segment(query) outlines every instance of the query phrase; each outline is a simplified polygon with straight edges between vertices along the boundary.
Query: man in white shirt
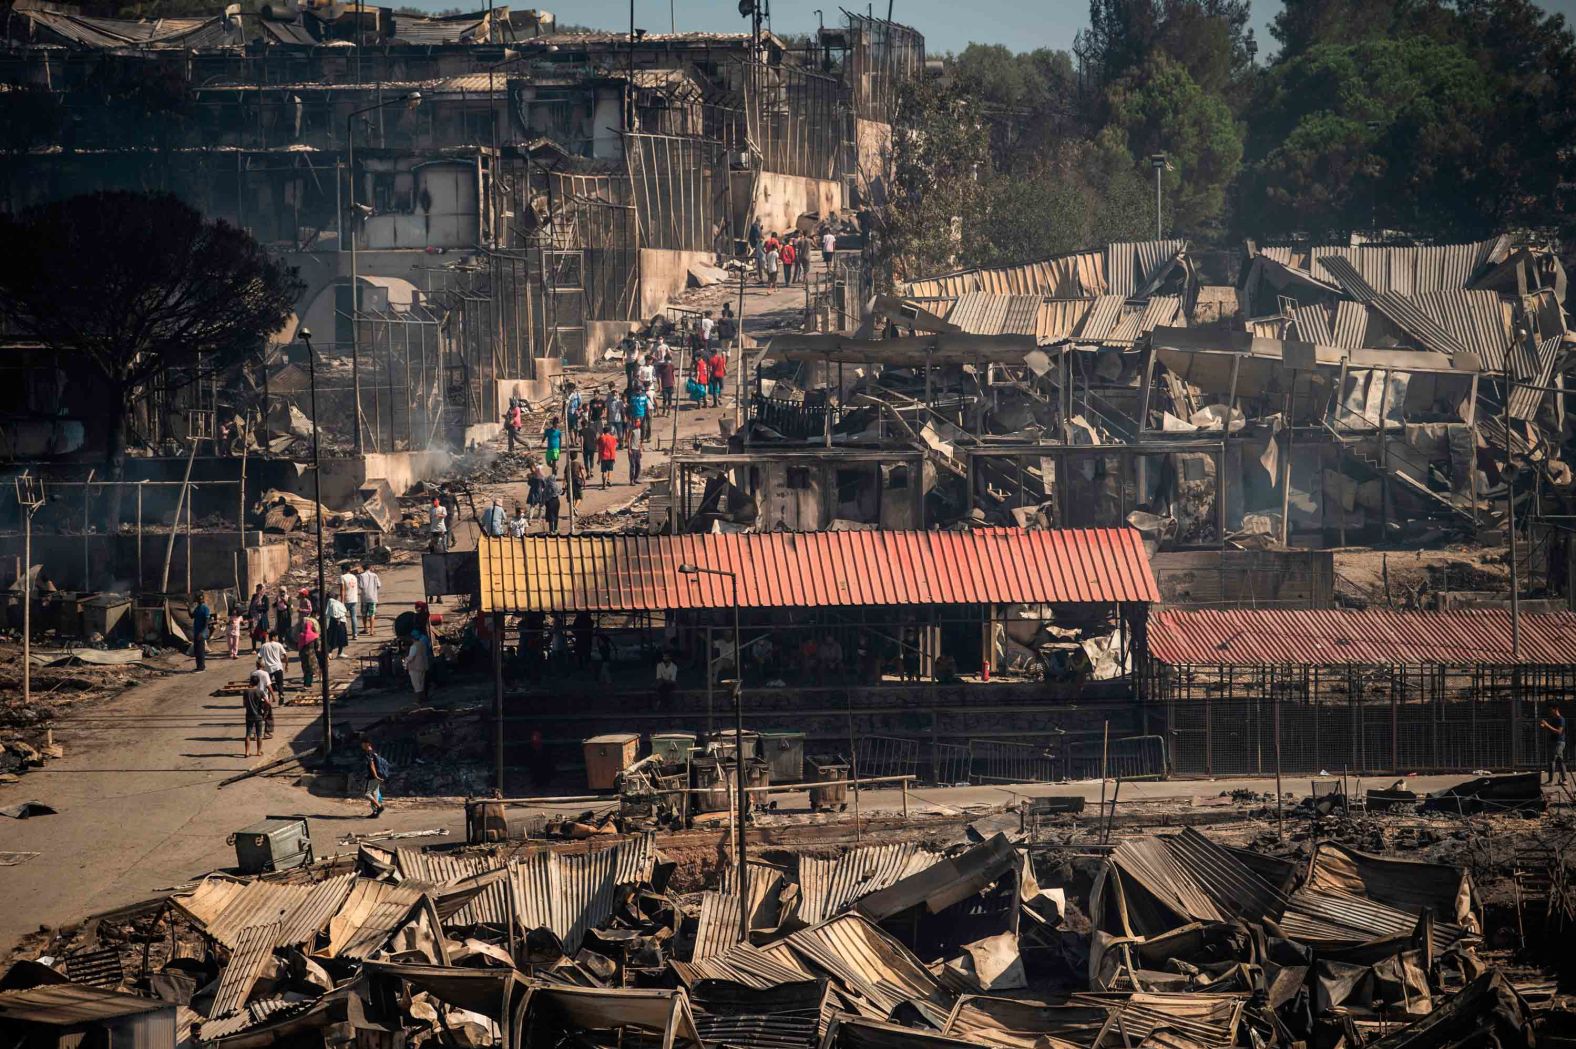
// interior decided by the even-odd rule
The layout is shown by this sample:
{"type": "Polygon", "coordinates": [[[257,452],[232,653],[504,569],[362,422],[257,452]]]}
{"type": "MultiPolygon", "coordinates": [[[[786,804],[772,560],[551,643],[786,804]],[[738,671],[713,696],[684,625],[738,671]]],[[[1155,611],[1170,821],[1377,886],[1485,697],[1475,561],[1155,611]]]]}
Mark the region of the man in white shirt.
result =
{"type": "Polygon", "coordinates": [[[420,701],[425,699],[427,674],[430,667],[430,654],[425,640],[418,637],[413,639],[403,662],[409,676],[416,699],[420,701]]]}
{"type": "Polygon", "coordinates": [[[278,700],[282,702],[284,687],[285,672],[288,662],[288,651],[285,645],[280,642],[278,632],[270,631],[267,636],[267,641],[257,649],[257,659],[259,667],[268,672],[273,684],[273,691],[278,700]]]}
{"type": "Polygon", "coordinates": [[[346,563],[339,581],[340,591],[340,598],[347,611],[349,638],[354,639],[359,636],[358,628],[359,608],[359,577],[354,573],[352,564],[346,563]]]}
{"type": "Polygon", "coordinates": [[[677,667],[672,658],[671,652],[665,650],[656,668],[655,674],[656,692],[656,709],[660,711],[666,707],[676,688],[677,672],[677,667]]]}
{"type": "Polygon", "coordinates": [[[250,686],[259,690],[263,699],[264,738],[272,738],[274,727],[273,707],[283,700],[274,688],[274,681],[270,672],[263,668],[260,657],[249,681],[250,686]]]}
{"type": "Polygon", "coordinates": [[[705,343],[709,346],[711,342],[715,327],[715,323],[709,311],[705,311],[700,323],[702,337],[705,343]]]}
{"type": "Polygon", "coordinates": [[[636,375],[638,383],[649,393],[653,391],[655,383],[655,369],[652,358],[648,355],[637,369],[636,375]]]}
{"type": "Polygon", "coordinates": [[[828,271],[831,267],[836,248],[836,234],[828,228],[822,235],[822,246],[823,262],[825,267],[828,271]]]}
{"type": "Polygon", "coordinates": [[[447,551],[448,512],[441,500],[435,497],[429,509],[430,552],[443,552],[447,551]]]}
{"type": "Polygon", "coordinates": [[[381,579],[373,570],[370,564],[363,563],[358,578],[358,588],[360,600],[360,610],[364,629],[370,636],[374,631],[376,610],[381,590],[381,579]]]}

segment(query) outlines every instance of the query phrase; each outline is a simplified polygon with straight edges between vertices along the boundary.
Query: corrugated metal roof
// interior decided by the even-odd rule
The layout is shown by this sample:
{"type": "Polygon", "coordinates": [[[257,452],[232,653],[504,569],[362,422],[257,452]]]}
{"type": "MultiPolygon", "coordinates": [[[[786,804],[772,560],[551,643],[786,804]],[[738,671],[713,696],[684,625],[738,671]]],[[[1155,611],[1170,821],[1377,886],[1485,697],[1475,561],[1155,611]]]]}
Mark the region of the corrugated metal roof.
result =
{"type": "Polygon", "coordinates": [[[1245,996],[1194,992],[1170,993],[1135,992],[1125,998],[1118,999],[1090,993],[1075,994],[1068,999],[1070,1004],[1109,1004],[1113,1006],[1113,1023],[1118,1024],[1125,1041],[1137,1044],[1158,1029],[1172,1028],[1202,1046],[1222,1047],[1234,1045],[1245,996]]]}
{"type": "Polygon", "coordinates": [[[929,867],[939,858],[937,854],[920,848],[911,842],[852,849],[832,861],[803,855],[799,862],[798,880],[800,889],[799,919],[808,924],[815,924],[831,918],[845,910],[862,897],[890,886],[905,877],[929,867]]]}
{"type": "Polygon", "coordinates": [[[1359,299],[1367,299],[1388,292],[1410,295],[1467,287],[1483,267],[1503,257],[1509,242],[1507,237],[1501,236],[1474,243],[1427,246],[1403,246],[1315,247],[1310,250],[1313,271],[1317,276],[1321,268],[1335,279],[1347,293],[1359,299]]]}
{"type": "MultiPolygon", "coordinates": [[[[1162,610],[1150,617],[1149,654],[1163,664],[1264,664],[1426,664],[1459,665],[1512,662],[1510,612],[1502,610],[1469,610],[1450,612],[1374,610],[1311,610],[1243,609],[1190,611],[1162,610]]],[[[1521,614],[1520,639],[1523,664],[1567,665],[1576,662],[1576,613],[1521,614]]]]}
{"type": "Polygon", "coordinates": [[[1509,306],[1497,292],[1463,289],[1452,289],[1421,294],[1414,297],[1417,306],[1476,355],[1485,367],[1496,371],[1503,368],[1505,348],[1511,337],[1511,314],[1509,306]]]}
{"type": "Polygon", "coordinates": [[[173,1021],[175,1004],[75,983],[47,984],[25,989],[0,991],[0,1020],[51,1024],[60,1026],[115,1019],[128,1016],[168,1010],[173,1021]]]}
{"type": "Polygon", "coordinates": [[[722,953],[699,961],[684,962],[673,960],[670,965],[685,984],[692,986],[703,980],[723,980],[760,990],[813,978],[787,946],[779,943],[767,948],[758,948],[749,944],[735,943],[722,953]]]}
{"type": "MultiPolygon", "coordinates": [[[[427,883],[442,888],[473,877],[502,869],[503,863],[487,857],[425,852],[419,849],[400,848],[395,851],[396,868],[402,878],[427,883]]],[[[506,879],[500,878],[484,888],[481,893],[444,921],[445,926],[466,926],[480,924],[507,925],[509,919],[508,884],[506,879]]]]}
{"type": "Polygon", "coordinates": [[[241,1009],[265,966],[271,958],[280,933],[279,923],[247,927],[240,933],[239,942],[223,972],[211,1009],[211,1015],[215,1017],[227,1016],[241,1009]]]}
{"type": "Polygon", "coordinates": [[[1077,335],[1078,341],[1101,341],[1110,337],[1122,318],[1125,299],[1120,295],[1112,294],[1097,297],[1087,312],[1077,335]]]}
{"type": "MultiPolygon", "coordinates": [[[[1361,896],[1304,887],[1293,893],[1279,925],[1289,937],[1304,942],[1365,943],[1377,938],[1409,935],[1417,928],[1421,912],[1408,912],[1361,896]]],[[[1466,930],[1445,920],[1435,920],[1434,935],[1439,947],[1447,947],[1466,936],[1466,930]]]]}
{"type": "Polygon", "coordinates": [[[1130,529],[1039,530],[991,528],[965,532],[869,531],[652,536],[622,535],[480,540],[481,608],[486,611],[616,611],[731,608],[731,580],[725,576],[680,574],[683,563],[737,574],[739,604],[755,608],[937,604],[1158,602],[1159,596],[1138,531],[1130,529]]]}
{"type": "Polygon", "coordinates": [[[250,1002],[240,1011],[233,1015],[201,1022],[198,1028],[198,1039],[203,1042],[210,1042],[239,1033],[271,1020],[285,1017],[311,1008],[317,999],[277,998],[267,998],[250,1002]]]}
{"type": "Polygon", "coordinates": [[[1367,301],[1376,297],[1379,293],[1366,279],[1353,262],[1345,257],[1336,255],[1318,261],[1345,293],[1360,301],[1367,301]]]}
{"type": "Polygon", "coordinates": [[[278,947],[305,944],[324,928],[344,903],[357,876],[344,874],[316,884],[290,884],[261,881],[242,882],[220,877],[205,878],[191,894],[172,896],[172,902],[202,926],[206,934],[231,950],[239,948],[241,933],[250,927],[277,923],[280,937],[278,947]]]}
{"type": "MultiPolygon", "coordinates": [[[[1535,387],[1546,387],[1552,384],[1555,371],[1564,352],[1562,335],[1555,335],[1537,344],[1534,351],[1522,340],[1512,340],[1510,344],[1510,373],[1515,380],[1531,384],[1535,387]]],[[[1513,386],[1506,409],[1512,418],[1529,422],[1535,418],[1547,391],[1526,386],[1513,386]]]]}
{"type": "Polygon", "coordinates": [[[1046,298],[1041,300],[1038,308],[1035,329],[1036,342],[1042,345],[1071,337],[1083,321],[1094,300],[1085,298],[1069,299],[1046,298]]]}
{"type": "Polygon", "coordinates": [[[410,916],[412,909],[425,897],[422,889],[362,878],[356,880],[342,907],[329,922],[330,937],[328,951],[330,957],[364,958],[381,949],[410,916]]]}
{"type": "Polygon", "coordinates": [[[1325,307],[1320,305],[1295,308],[1291,312],[1291,317],[1295,327],[1295,335],[1298,340],[1323,345],[1335,345],[1325,307]]]}
{"type": "Polygon", "coordinates": [[[574,954],[588,930],[600,927],[615,910],[622,888],[649,880],[655,858],[653,839],[648,835],[595,852],[570,856],[553,850],[529,854],[511,865],[511,879],[516,895],[516,915],[524,929],[546,929],[556,935],[567,953],[574,954]]]}
{"type": "Polygon", "coordinates": [[[1331,345],[1344,348],[1355,349],[1365,346],[1368,332],[1369,310],[1364,304],[1342,300],[1336,303],[1334,318],[1331,333],[1331,345]]]}
{"type": "MultiPolygon", "coordinates": [[[[1003,294],[1022,294],[1061,298],[1078,298],[1105,293],[1108,289],[1106,270],[1107,249],[1078,252],[1011,267],[978,268],[909,281],[902,284],[902,294],[914,297],[957,297],[974,290],[1003,294]]],[[[1126,245],[1128,257],[1133,255],[1133,245],[1126,245]]]]}
{"type": "Polygon", "coordinates": [[[902,944],[859,915],[847,914],[788,936],[786,943],[807,961],[831,974],[842,984],[856,1008],[866,1016],[884,1020],[900,1005],[912,1002],[925,1003],[949,1013],[954,1003],[951,993],[902,944]]]}
{"type": "Polygon", "coordinates": [[[222,15],[203,18],[164,18],[140,20],[95,17],[63,11],[29,10],[12,10],[13,14],[26,18],[47,33],[53,33],[68,43],[94,49],[205,48],[241,43],[238,36],[229,29],[222,15]]]}
{"type": "Polygon", "coordinates": [[[1000,334],[1003,330],[1003,324],[1012,296],[986,292],[970,292],[959,297],[945,318],[947,322],[956,326],[963,332],[971,334],[1000,334]]]}
{"type": "Polygon", "coordinates": [[[1101,1033],[1107,1028],[1112,1009],[1106,1005],[1060,1006],[979,995],[961,997],[942,1033],[983,1045],[1013,1047],[1017,1049],[1066,1049],[1100,1044],[1101,1033]]]}

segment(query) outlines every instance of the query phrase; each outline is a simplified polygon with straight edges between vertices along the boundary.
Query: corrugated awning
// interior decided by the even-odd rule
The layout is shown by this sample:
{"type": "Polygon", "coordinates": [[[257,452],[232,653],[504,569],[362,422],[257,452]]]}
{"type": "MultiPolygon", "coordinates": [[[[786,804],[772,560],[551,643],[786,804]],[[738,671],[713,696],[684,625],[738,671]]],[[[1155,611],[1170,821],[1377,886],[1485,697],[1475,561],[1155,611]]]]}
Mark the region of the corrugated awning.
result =
{"type": "MultiPolygon", "coordinates": [[[[1149,654],[1160,663],[1214,665],[1298,664],[1323,665],[1368,664],[1372,665],[1423,664],[1459,665],[1512,663],[1511,622],[1508,610],[1476,610],[1445,612],[1375,610],[1244,610],[1162,611],[1150,619],[1149,654]]],[[[1545,613],[1520,616],[1521,662],[1528,664],[1561,665],[1576,662],[1576,613],[1545,613]]]]}
{"type": "Polygon", "coordinates": [[[678,535],[674,536],[618,535],[479,540],[481,606],[483,611],[632,611],[731,608],[730,578],[721,575],[680,573],[681,564],[737,574],[740,606],[756,608],[945,604],[1155,603],[1160,597],[1138,532],[1131,529],[1032,531],[994,527],[966,532],[873,531],[678,535]]]}

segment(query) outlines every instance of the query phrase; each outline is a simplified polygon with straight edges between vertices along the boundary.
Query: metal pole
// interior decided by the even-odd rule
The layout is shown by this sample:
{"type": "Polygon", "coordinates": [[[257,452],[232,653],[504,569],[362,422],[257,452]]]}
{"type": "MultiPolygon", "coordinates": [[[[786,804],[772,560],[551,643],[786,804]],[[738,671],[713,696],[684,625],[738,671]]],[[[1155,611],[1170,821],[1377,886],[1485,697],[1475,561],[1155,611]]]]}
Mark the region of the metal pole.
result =
{"type": "Polygon", "coordinates": [[[31,522],[36,508],[32,506],[24,507],[25,526],[23,577],[23,631],[24,635],[22,664],[23,702],[24,706],[30,706],[31,603],[33,590],[31,570],[31,522]]]}
{"type": "MultiPolygon", "coordinates": [[[[347,116],[348,175],[350,223],[349,234],[350,246],[351,330],[354,454],[359,457],[364,451],[361,421],[361,391],[359,371],[359,327],[357,323],[359,312],[358,247],[359,236],[357,219],[356,174],[354,151],[354,122],[357,112],[347,116]]],[[[315,456],[317,421],[314,400],[314,452],[315,456]]],[[[308,341],[309,360],[311,355],[310,341],[308,341]]],[[[358,34],[361,27],[358,18],[358,34]]],[[[358,70],[360,50],[358,46],[358,70]]]]}
{"type": "Polygon", "coordinates": [[[504,614],[496,610],[493,614],[493,664],[496,731],[496,784],[500,795],[505,790],[504,767],[504,693],[503,670],[504,614]]]}
{"type": "MultiPolygon", "coordinates": [[[[309,384],[313,431],[312,442],[312,455],[314,486],[314,500],[316,504],[316,546],[318,590],[320,603],[326,603],[326,589],[323,548],[324,510],[321,494],[321,470],[316,378],[315,373],[315,352],[312,346],[310,330],[303,330],[300,337],[307,348],[309,368],[309,384]]],[[[327,663],[321,656],[326,654],[326,635],[323,627],[327,619],[320,618],[318,649],[319,669],[321,673],[322,736],[322,753],[326,758],[332,751],[332,721],[327,663]]],[[[322,609],[314,608],[314,612],[322,618],[322,609]]],[[[357,431],[359,444],[359,412],[357,431]]],[[[314,658],[309,654],[303,658],[314,658]]]]}
{"type": "MultiPolygon", "coordinates": [[[[1511,463],[1510,404],[1512,385],[1510,370],[1510,353],[1506,351],[1503,371],[1504,387],[1502,402],[1502,420],[1505,436],[1505,471],[1510,587],[1511,635],[1513,661],[1518,665],[1521,657],[1519,631],[1519,582],[1518,549],[1511,463]]],[[[1512,701],[1519,701],[1519,689],[1518,694],[1512,701]]]]}
{"type": "Polygon", "coordinates": [[[738,836],[737,859],[737,878],[740,900],[739,943],[748,942],[749,931],[746,826],[748,807],[746,768],[743,745],[743,692],[739,594],[737,573],[729,572],[731,587],[735,650],[734,657],[734,696],[736,740],[737,818],[738,836]]]}
{"type": "MultiPolygon", "coordinates": [[[[572,444],[566,457],[564,494],[568,504],[568,535],[574,535],[576,523],[575,496],[577,489],[573,476],[578,452],[573,448],[572,443],[578,437],[569,432],[570,422],[568,403],[569,398],[566,390],[564,395],[562,412],[564,420],[560,440],[561,450],[566,444],[572,444]]],[[[587,464],[587,481],[589,481],[589,464],[587,464]]]]}
{"type": "Polygon", "coordinates": [[[1277,838],[1283,841],[1283,798],[1281,772],[1281,707],[1282,697],[1276,695],[1273,699],[1274,705],[1274,747],[1276,790],[1276,814],[1277,838]]]}
{"type": "MultiPolygon", "coordinates": [[[[735,342],[738,350],[735,366],[738,372],[737,377],[738,402],[736,406],[736,426],[743,426],[745,422],[745,378],[743,372],[743,366],[745,359],[744,332],[743,328],[745,312],[745,270],[741,268],[739,272],[739,292],[735,342]]],[[[747,431],[744,439],[747,446],[749,441],[749,436],[747,431]]]]}
{"type": "Polygon", "coordinates": [[[1162,228],[1162,168],[1158,163],[1155,167],[1156,203],[1156,240],[1163,239],[1162,228]]]}

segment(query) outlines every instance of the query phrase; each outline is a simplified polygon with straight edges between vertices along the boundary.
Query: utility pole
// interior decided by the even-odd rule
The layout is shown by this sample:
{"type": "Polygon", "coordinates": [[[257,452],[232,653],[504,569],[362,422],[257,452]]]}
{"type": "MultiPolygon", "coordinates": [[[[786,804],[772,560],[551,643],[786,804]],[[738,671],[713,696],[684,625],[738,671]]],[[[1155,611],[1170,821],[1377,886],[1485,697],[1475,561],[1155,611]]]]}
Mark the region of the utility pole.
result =
{"type": "MultiPolygon", "coordinates": [[[[319,603],[326,605],[327,596],[324,566],[323,533],[324,527],[324,510],[321,495],[321,469],[315,357],[310,329],[302,328],[299,335],[307,351],[309,370],[310,405],[312,413],[312,455],[316,520],[316,550],[319,603]]],[[[332,753],[332,721],[326,650],[326,619],[321,608],[314,608],[314,612],[321,617],[318,644],[315,652],[302,658],[318,658],[321,681],[322,730],[323,734],[322,753],[325,758],[332,753]]]]}
{"type": "MultiPolygon", "coordinates": [[[[1519,629],[1519,581],[1518,550],[1511,457],[1510,404],[1513,387],[1509,348],[1506,349],[1503,371],[1502,423],[1505,435],[1505,463],[1504,476],[1506,491],[1507,527],[1510,583],[1511,638],[1513,660],[1518,675],[1521,656],[1519,629]]],[[[1518,324],[1513,335],[1518,343],[1528,337],[1523,327],[1518,324]]]]}
{"type": "Polygon", "coordinates": [[[25,707],[30,705],[31,608],[33,592],[33,579],[31,571],[31,548],[32,518],[44,502],[43,481],[24,472],[15,482],[18,505],[24,521],[24,556],[22,568],[23,632],[22,681],[22,700],[25,707]]]}

